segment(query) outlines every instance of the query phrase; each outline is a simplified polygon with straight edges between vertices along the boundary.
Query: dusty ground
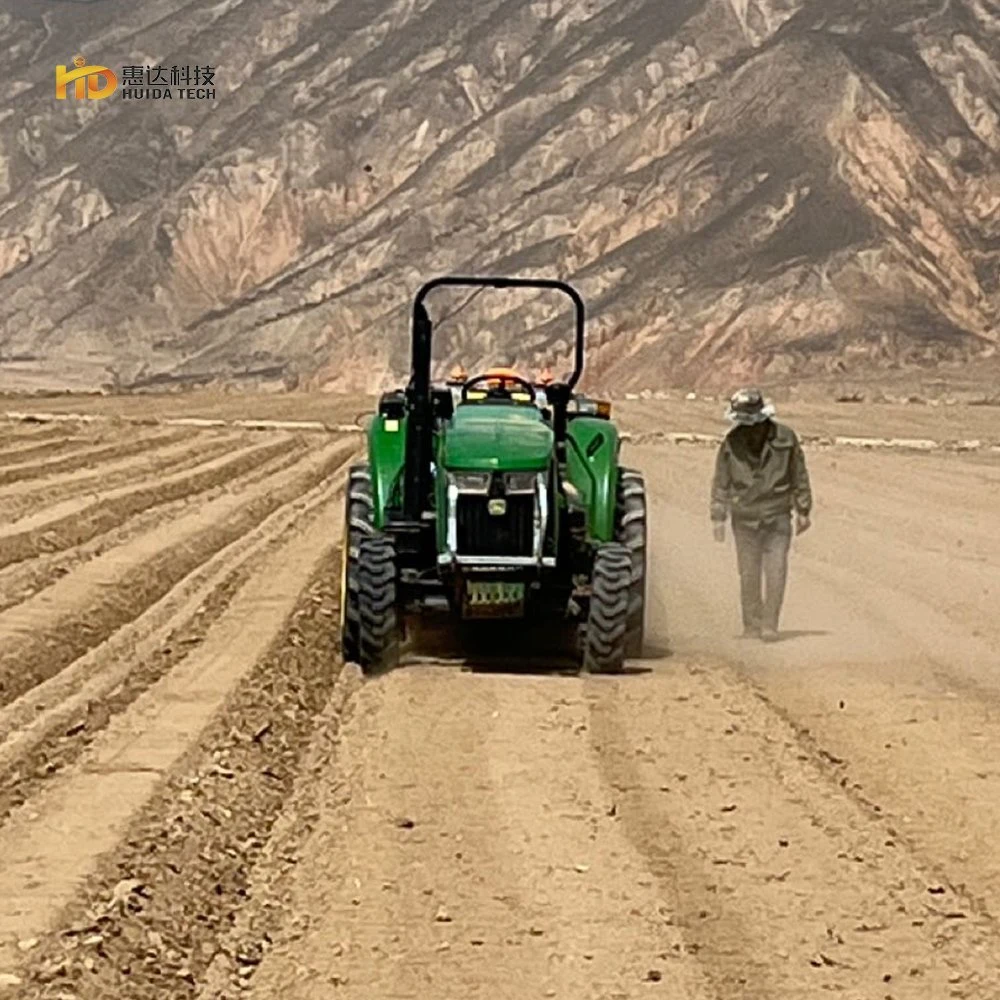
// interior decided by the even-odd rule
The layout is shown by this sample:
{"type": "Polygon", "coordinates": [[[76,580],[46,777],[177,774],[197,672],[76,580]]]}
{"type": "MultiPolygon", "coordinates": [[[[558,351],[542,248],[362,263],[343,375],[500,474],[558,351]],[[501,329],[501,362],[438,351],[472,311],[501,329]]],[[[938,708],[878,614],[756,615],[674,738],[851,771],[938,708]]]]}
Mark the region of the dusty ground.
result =
{"type": "MultiPolygon", "coordinates": [[[[732,544],[715,545],[705,519],[712,450],[682,446],[630,447],[630,460],[646,469],[653,515],[649,652],[621,678],[563,676],[515,647],[507,670],[416,663],[373,682],[340,665],[334,641],[341,477],[356,441],[334,436],[148,429],[139,449],[134,429],[6,426],[0,427],[1,473],[0,491],[0,899],[0,996],[31,998],[366,998],[440,997],[699,998],[996,999],[1000,994],[1000,856],[993,848],[1000,815],[998,698],[1000,535],[995,524],[1000,468],[991,456],[809,452],[817,504],[814,530],[796,540],[782,642],[772,647],[739,642],[732,544]]],[[[635,404],[630,420],[659,422],[670,404],[635,404]]],[[[802,411],[796,425],[811,433],[843,432],[802,411]]],[[[955,438],[982,433],[958,422],[955,438]]]]}

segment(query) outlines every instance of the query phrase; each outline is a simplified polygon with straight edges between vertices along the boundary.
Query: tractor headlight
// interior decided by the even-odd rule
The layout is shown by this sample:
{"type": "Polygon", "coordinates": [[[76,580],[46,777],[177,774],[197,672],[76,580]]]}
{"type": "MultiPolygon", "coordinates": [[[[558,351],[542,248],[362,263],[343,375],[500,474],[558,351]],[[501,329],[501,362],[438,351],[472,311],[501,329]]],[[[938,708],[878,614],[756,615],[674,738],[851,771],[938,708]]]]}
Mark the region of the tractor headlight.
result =
{"type": "Polygon", "coordinates": [[[457,472],[451,474],[451,480],[460,493],[489,493],[491,473],[487,472],[457,472]]]}
{"type": "Polygon", "coordinates": [[[536,488],[537,474],[532,472],[509,472],[504,475],[504,484],[506,493],[534,493],[536,488]]]}

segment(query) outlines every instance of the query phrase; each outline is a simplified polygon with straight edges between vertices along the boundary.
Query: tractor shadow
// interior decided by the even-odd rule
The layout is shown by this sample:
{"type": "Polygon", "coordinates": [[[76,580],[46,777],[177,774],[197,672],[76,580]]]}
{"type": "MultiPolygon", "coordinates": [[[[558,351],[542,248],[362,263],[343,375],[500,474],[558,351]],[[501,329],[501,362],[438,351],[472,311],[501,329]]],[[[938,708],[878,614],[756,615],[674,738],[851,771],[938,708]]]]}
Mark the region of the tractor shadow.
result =
{"type": "MultiPolygon", "coordinates": [[[[580,659],[576,651],[576,629],[560,623],[527,624],[521,621],[466,623],[448,620],[436,621],[434,616],[423,616],[410,626],[402,668],[424,665],[453,665],[464,672],[498,674],[578,677],[581,673],[580,659]]],[[[647,673],[652,670],[634,661],[628,662],[619,677],[647,673]]],[[[645,652],[643,659],[652,658],[645,652]]]]}

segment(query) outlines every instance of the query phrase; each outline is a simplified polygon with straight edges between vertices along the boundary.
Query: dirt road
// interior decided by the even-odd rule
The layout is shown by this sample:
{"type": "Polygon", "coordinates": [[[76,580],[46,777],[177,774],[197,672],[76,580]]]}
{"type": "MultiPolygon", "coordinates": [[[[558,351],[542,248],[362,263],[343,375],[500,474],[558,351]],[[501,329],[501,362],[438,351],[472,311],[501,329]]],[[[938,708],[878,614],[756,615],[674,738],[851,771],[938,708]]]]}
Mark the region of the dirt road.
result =
{"type": "MultiPolygon", "coordinates": [[[[251,475],[213,451],[205,466],[232,478],[228,491],[152,507],[127,476],[90,505],[127,504],[132,529],[92,518],[84,538],[63,534],[69,571],[6,611],[39,683],[0,710],[0,894],[14,901],[0,925],[0,997],[259,998],[547,997],[727,1000],[829,997],[996,1000],[1000,993],[1000,855],[992,845],[1000,820],[1000,679],[998,464],[986,457],[810,452],[817,506],[814,531],[796,540],[782,642],[770,647],[739,640],[733,548],[712,542],[705,510],[711,451],[677,446],[633,448],[632,462],[646,469],[653,509],[649,653],[620,678],[561,675],[520,650],[506,670],[415,663],[372,682],[339,665],[334,644],[337,489],[347,446],[321,436],[251,475]],[[44,623],[75,622],[141,558],[151,558],[169,527],[187,542],[166,562],[160,591],[100,606],[102,628],[86,642],[54,642],[44,623]],[[22,607],[55,596],[58,615],[29,620],[22,607]],[[104,540],[112,561],[89,549],[104,540]]],[[[164,441],[164,482],[203,488],[197,464],[177,465],[178,443],[164,441]]],[[[45,553],[0,569],[0,580],[31,581],[24,570],[45,553]]],[[[61,514],[75,495],[63,484],[52,510],[61,514]]],[[[0,653],[0,668],[15,678],[13,654],[0,653]]],[[[264,438],[238,438],[231,456],[264,438]]]]}

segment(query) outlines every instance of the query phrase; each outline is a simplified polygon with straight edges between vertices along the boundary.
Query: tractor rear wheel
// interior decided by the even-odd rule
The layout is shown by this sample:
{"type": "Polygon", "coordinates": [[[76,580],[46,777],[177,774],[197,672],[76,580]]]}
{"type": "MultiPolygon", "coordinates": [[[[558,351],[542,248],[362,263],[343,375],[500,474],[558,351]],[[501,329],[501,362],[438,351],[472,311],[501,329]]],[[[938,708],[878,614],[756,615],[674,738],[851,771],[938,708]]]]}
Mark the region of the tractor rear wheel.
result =
{"type": "Polygon", "coordinates": [[[365,673],[385,672],[398,665],[400,650],[400,634],[396,584],[397,574],[395,545],[387,535],[375,534],[362,539],[358,551],[357,578],[358,582],[357,605],[359,616],[359,663],[365,673]]]}
{"type": "Polygon", "coordinates": [[[621,543],[607,543],[598,548],[592,570],[590,603],[584,643],[584,669],[592,673],[621,673],[627,654],[627,631],[630,606],[629,601],[632,579],[632,562],[629,550],[621,543]]]}
{"type": "Polygon", "coordinates": [[[358,582],[357,577],[358,553],[361,540],[374,532],[373,521],[373,506],[370,471],[367,464],[351,466],[345,493],[345,518],[342,551],[341,601],[341,634],[342,654],[345,662],[357,660],[360,652],[360,622],[357,604],[358,582]]]}
{"type": "Polygon", "coordinates": [[[620,472],[617,499],[616,522],[616,540],[627,548],[630,554],[632,579],[629,598],[629,609],[626,642],[626,656],[635,658],[642,655],[644,642],[647,553],[647,502],[643,473],[636,470],[622,468],[620,472]]]}

